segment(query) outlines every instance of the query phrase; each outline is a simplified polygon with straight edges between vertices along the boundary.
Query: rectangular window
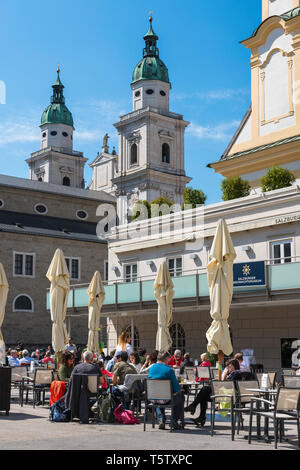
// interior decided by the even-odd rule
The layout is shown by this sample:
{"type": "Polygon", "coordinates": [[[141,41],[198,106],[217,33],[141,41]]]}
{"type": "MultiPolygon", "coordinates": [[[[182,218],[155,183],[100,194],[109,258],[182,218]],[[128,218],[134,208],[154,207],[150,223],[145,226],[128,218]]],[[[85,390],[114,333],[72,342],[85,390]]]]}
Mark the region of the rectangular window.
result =
{"type": "Polygon", "coordinates": [[[105,260],[104,263],[104,281],[108,281],[109,273],[109,264],[107,260],[105,260]]]}
{"type": "Polygon", "coordinates": [[[182,274],[182,257],[178,257],[174,258],[169,258],[167,262],[168,262],[168,266],[170,274],[173,277],[181,276],[182,274]]]}
{"type": "Polygon", "coordinates": [[[125,282],[136,282],[137,280],[137,264],[135,263],[131,263],[133,264],[129,264],[125,265],[124,270],[124,274],[125,282]]]}
{"type": "Polygon", "coordinates": [[[271,260],[273,264],[279,264],[288,263],[292,262],[292,241],[293,240],[289,239],[287,240],[277,241],[271,242],[270,247],[270,254],[271,260]]]}
{"type": "Polygon", "coordinates": [[[66,257],[66,262],[68,270],[70,274],[70,280],[74,280],[79,281],[80,279],[80,258],[66,257]]]}
{"type": "Polygon", "coordinates": [[[35,254],[33,253],[23,253],[15,252],[13,253],[14,259],[14,276],[34,277],[35,273],[34,274],[35,262],[35,254]]]}

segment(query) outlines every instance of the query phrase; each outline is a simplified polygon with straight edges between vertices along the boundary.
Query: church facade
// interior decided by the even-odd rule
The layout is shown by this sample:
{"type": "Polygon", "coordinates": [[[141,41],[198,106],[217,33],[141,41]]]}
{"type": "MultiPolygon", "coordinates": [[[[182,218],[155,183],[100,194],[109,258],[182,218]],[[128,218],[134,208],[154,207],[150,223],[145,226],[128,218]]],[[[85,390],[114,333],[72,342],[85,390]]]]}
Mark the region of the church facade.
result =
{"type": "Polygon", "coordinates": [[[160,196],[165,197],[176,203],[182,203],[182,195],[186,185],[191,179],[185,175],[184,152],[184,138],[185,130],[189,123],[183,119],[182,115],[169,111],[169,101],[171,86],[167,67],[160,58],[157,45],[158,37],[155,33],[152,26],[152,18],[150,18],[150,28],[144,37],[145,45],[143,52],[143,56],[134,69],[131,86],[132,94],[132,111],[125,115],[120,117],[120,121],[114,124],[118,132],[119,138],[119,153],[108,154],[104,145],[102,152],[91,165],[93,169],[93,175],[90,187],[95,190],[103,190],[118,197],[118,215],[121,221],[126,221],[126,210],[130,211],[138,200],[146,200],[150,202],[160,196]]]}
{"type": "Polygon", "coordinates": [[[232,139],[219,161],[213,162],[208,166],[227,178],[239,176],[249,181],[255,193],[260,192],[260,179],[265,173],[267,168],[277,165],[290,169],[295,175],[298,182],[300,182],[300,41],[300,0],[262,0],[262,22],[250,37],[240,42],[251,52],[250,66],[251,80],[251,104],[232,139]]]}

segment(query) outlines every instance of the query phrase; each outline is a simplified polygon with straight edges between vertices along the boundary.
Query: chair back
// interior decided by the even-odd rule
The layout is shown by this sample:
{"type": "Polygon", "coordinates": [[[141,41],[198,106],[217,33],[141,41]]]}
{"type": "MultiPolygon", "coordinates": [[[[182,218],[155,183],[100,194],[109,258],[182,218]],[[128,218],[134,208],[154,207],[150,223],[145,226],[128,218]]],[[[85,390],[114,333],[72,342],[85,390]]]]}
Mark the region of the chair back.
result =
{"type": "Polygon", "coordinates": [[[149,401],[154,400],[171,400],[172,398],[172,384],[170,380],[152,379],[147,378],[146,381],[146,389],[147,397],[149,401]]]}
{"type": "Polygon", "coordinates": [[[99,389],[99,383],[100,383],[99,379],[99,375],[88,375],[88,381],[87,388],[89,392],[96,395],[98,393],[99,389]]]}
{"type": "Polygon", "coordinates": [[[263,373],[264,371],[264,369],[263,364],[251,364],[250,367],[251,371],[255,373],[263,373]]]}
{"type": "Polygon", "coordinates": [[[195,367],[186,367],[185,369],[186,379],[189,381],[196,381],[196,379],[197,371],[195,367]]]}
{"type": "Polygon", "coordinates": [[[210,370],[212,379],[214,380],[218,380],[218,374],[219,372],[217,368],[211,368],[210,370]]]}
{"type": "Polygon", "coordinates": [[[261,385],[263,373],[256,373],[256,377],[259,385],[259,388],[261,388],[261,385]]]}
{"type": "Polygon", "coordinates": [[[210,367],[204,366],[203,367],[199,366],[197,368],[197,377],[203,379],[209,379],[211,378],[210,367]]]}
{"type": "Polygon", "coordinates": [[[248,390],[251,389],[259,389],[259,384],[257,380],[250,380],[248,381],[240,381],[236,382],[238,388],[239,398],[240,403],[246,403],[251,401],[251,397],[259,397],[260,393],[259,392],[248,390]],[[241,396],[243,395],[248,395],[246,396],[241,396]]]}
{"type": "Polygon", "coordinates": [[[300,376],[283,376],[284,384],[285,387],[294,388],[300,388],[300,376]]]}
{"type": "Polygon", "coordinates": [[[275,382],[276,372],[268,372],[268,375],[270,388],[274,388],[275,386],[275,382]]]}
{"type": "Polygon", "coordinates": [[[146,378],[145,374],[126,374],[124,384],[130,391],[134,385],[135,382],[144,380],[146,378]]]}
{"type": "Polygon", "coordinates": [[[294,376],[296,373],[297,372],[293,369],[282,369],[282,371],[283,375],[290,376],[294,376]]]}
{"type": "Polygon", "coordinates": [[[12,368],[11,369],[12,373],[11,374],[11,382],[21,382],[23,377],[27,377],[28,376],[28,372],[26,367],[14,367],[12,368]]]}
{"type": "Polygon", "coordinates": [[[34,377],[34,381],[35,385],[46,385],[51,384],[54,378],[53,376],[53,372],[52,370],[44,369],[35,369],[34,377]]]}
{"type": "Polygon", "coordinates": [[[300,393],[300,388],[295,388],[279,387],[276,400],[276,411],[295,411],[299,410],[300,400],[299,401],[300,393]]]}
{"type": "MultiPolygon", "coordinates": [[[[234,381],[224,381],[214,380],[216,381],[212,381],[213,395],[232,395],[233,397],[233,401],[235,404],[236,400],[236,391],[234,381]]],[[[220,397],[215,399],[215,402],[218,403],[226,401],[226,398],[222,397],[220,397]]]]}

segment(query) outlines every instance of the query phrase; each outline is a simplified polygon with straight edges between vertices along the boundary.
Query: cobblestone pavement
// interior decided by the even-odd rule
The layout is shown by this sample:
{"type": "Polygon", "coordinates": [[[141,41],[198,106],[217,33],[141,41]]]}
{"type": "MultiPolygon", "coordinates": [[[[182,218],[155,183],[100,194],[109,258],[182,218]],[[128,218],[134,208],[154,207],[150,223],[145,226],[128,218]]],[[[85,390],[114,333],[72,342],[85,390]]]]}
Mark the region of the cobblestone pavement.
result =
{"type": "MultiPolygon", "coordinates": [[[[175,431],[170,435],[169,428],[163,431],[156,426],[153,430],[149,423],[146,432],[143,432],[143,424],[127,426],[116,424],[91,423],[87,425],[81,424],[75,420],[69,423],[53,423],[48,420],[50,409],[46,406],[38,406],[34,408],[30,402],[22,407],[18,403],[15,395],[12,400],[11,409],[8,416],[0,411],[0,450],[29,450],[33,449],[46,450],[151,450],[155,451],[164,450],[273,450],[275,445],[256,440],[249,446],[247,441],[244,437],[248,430],[248,421],[246,417],[244,429],[232,442],[230,432],[230,423],[216,423],[216,430],[214,438],[210,436],[210,425],[209,420],[204,428],[197,429],[190,419],[190,414],[186,415],[187,422],[185,430],[175,431]]],[[[286,435],[291,441],[279,443],[279,450],[288,450],[297,449],[297,442],[296,425],[290,422],[286,426],[286,435]]],[[[270,436],[273,432],[273,427],[271,423],[270,428],[270,436]]]]}

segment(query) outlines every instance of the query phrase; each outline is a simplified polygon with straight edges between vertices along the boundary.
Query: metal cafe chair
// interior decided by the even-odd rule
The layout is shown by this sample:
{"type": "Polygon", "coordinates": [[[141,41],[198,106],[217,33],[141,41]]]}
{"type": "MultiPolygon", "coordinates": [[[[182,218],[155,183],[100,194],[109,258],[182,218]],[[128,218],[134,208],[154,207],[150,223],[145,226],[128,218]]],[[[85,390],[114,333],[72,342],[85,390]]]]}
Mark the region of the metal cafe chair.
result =
{"type": "MultiPolygon", "coordinates": [[[[186,380],[189,382],[196,382],[197,375],[197,371],[196,367],[185,367],[184,371],[185,371],[186,380]]],[[[189,403],[189,398],[192,396],[196,396],[198,388],[198,385],[194,384],[196,385],[187,385],[187,407],[189,403]]]]}
{"type": "Polygon", "coordinates": [[[300,388],[300,376],[283,376],[283,384],[285,387],[294,388],[300,388]]]}
{"type": "Polygon", "coordinates": [[[23,377],[21,386],[20,391],[20,403],[23,407],[24,399],[24,392],[26,392],[26,403],[28,403],[28,397],[30,390],[33,394],[33,407],[35,408],[36,401],[38,396],[42,393],[43,397],[42,402],[43,406],[45,402],[45,392],[50,389],[51,384],[54,379],[53,371],[48,369],[35,369],[34,374],[34,378],[27,377],[23,377]]]}
{"type": "Polygon", "coordinates": [[[197,378],[199,379],[203,379],[202,382],[211,381],[212,377],[210,369],[210,367],[206,366],[203,367],[199,366],[197,368],[197,378]]]}
{"type": "Polygon", "coordinates": [[[126,392],[129,403],[132,399],[132,409],[137,416],[139,411],[141,410],[141,404],[145,399],[145,395],[144,380],[148,377],[144,374],[126,374],[124,384],[128,391],[126,392]]]}
{"type": "MultiPolygon", "coordinates": [[[[156,427],[155,426],[155,408],[158,407],[166,409],[171,409],[171,413],[173,412],[173,408],[175,407],[171,380],[153,379],[146,378],[145,382],[146,386],[145,406],[144,419],[144,431],[146,431],[146,425],[148,409],[152,411],[152,428],[156,427]],[[161,401],[165,403],[157,403],[157,400],[161,401]]],[[[173,422],[171,418],[170,429],[171,433],[173,429],[173,422]]],[[[181,421],[184,426],[184,417],[182,414],[181,421]]]]}
{"type": "MultiPolygon", "coordinates": [[[[240,426],[241,423],[243,429],[243,414],[250,414],[250,409],[251,399],[255,397],[259,398],[260,396],[259,388],[259,384],[258,380],[251,380],[247,381],[236,381],[237,393],[237,398],[236,405],[234,408],[235,420],[235,424],[237,420],[237,434],[239,434],[240,426]],[[252,388],[253,390],[248,390],[252,388]],[[258,391],[253,391],[256,389],[258,391]]],[[[260,431],[260,419],[261,418],[257,417],[257,427],[260,431]]]]}
{"type": "Polygon", "coordinates": [[[235,385],[234,381],[219,381],[215,380],[211,382],[212,389],[211,402],[211,436],[215,435],[214,434],[215,420],[215,412],[230,413],[231,419],[231,437],[234,441],[235,430],[234,417],[234,410],[237,404],[237,397],[235,385]],[[226,404],[226,407],[221,407],[221,403],[226,404]]]}
{"type": "Polygon", "coordinates": [[[298,438],[298,446],[300,449],[300,429],[299,425],[300,407],[300,388],[279,387],[276,397],[275,404],[267,400],[260,398],[255,398],[251,399],[249,430],[248,443],[251,444],[252,432],[252,419],[255,414],[268,419],[272,419],[274,423],[274,439],[275,449],[277,449],[278,441],[278,435],[280,430],[279,440],[282,441],[284,426],[284,420],[292,421],[290,420],[296,421],[298,438]],[[258,407],[259,404],[265,404],[270,409],[264,410],[258,407]]]}

